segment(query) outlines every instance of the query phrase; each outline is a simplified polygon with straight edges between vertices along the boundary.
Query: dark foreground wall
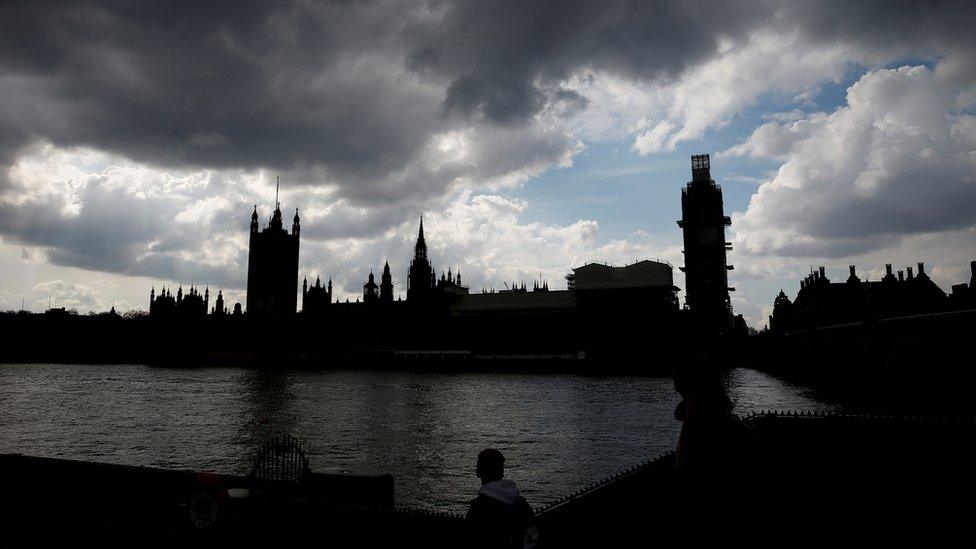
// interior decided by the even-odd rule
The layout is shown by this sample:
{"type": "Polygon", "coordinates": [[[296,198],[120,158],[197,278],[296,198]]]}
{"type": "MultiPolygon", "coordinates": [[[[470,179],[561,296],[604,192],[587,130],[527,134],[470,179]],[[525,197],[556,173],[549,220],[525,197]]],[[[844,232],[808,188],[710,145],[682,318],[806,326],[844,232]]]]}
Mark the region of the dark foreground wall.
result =
{"type": "Polygon", "coordinates": [[[672,454],[666,455],[553,504],[537,514],[539,528],[549,547],[644,547],[659,543],[689,544],[698,539],[713,544],[774,542],[777,546],[801,546],[815,541],[833,544],[919,541],[933,545],[952,542],[960,535],[968,536],[973,505],[964,495],[976,488],[976,447],[976,421],[972,418],[759,414],[745,420],[755,437],[749,462],[733,476],[702,481],[674,476],[672,454]]]}
{"type": "MultiPolygon", "coordinates": [[[[543,547],[640,547],[705,540],[718,543],[770,541],[791,546],[815,540],[829,543],[915,541],[936,545],[968,534],[973,506],[968,498],[976,487],[975,420],[962,418],[828,415],[820,416],[761,414],[745,421],[754,435],[748,462],[733,475],[704,482],[674,476],[672,455],[663,456],[538,510],[534,528],[543,547]]],[[[225,495],[247,479],[189,473],[2,455],[0,462],[4,492],[0,509],[5,520],[4,541],[11,546],[49,545],[56,542],[108,546],[282,546],[294,544],[345,547],[470,547],[476,542],[469,524],[459,516],[400,510],[368,504],[343,505],[324,497],[294,493],[235,506],[225,495]],[[203,530],[194,524],[191,512],[195,493],[220,494],[216,522],[203,530]]]]}
{"type": "Polygon", "coordinates": [[[3,527],[0,531],[0,546],[44,546],[62,543],[103,546],[181,546],[201,544],[251,545],[254,540],[284,539],[286,525],[294,525],[296,532],[311,524],[340,519],[345,509],[369,508],[373,514],[393,516],[394,478],[383,474],[351,474],[343,472],[314,471],[307,475],[300,487],[275,485],[240,476],[45,458],[9,454],[0,456],[0,484],[3,488],[0,506],[3,527]]]}

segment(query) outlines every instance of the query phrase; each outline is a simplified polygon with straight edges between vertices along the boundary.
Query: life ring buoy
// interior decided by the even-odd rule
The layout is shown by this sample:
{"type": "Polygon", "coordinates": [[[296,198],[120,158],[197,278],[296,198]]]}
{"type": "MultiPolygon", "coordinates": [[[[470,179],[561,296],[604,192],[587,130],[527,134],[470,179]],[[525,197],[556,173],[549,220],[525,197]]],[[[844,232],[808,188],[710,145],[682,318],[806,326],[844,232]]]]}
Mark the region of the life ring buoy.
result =
{"type": "Polygon", "coordinates": [[[213,526],[216,522],[219,513],[215,498],[207,490],[198,490],[192,495],[189,507],[190,520],[195,528],[202,530],[206,530],[213,526]]]}
{"type": "Polygon", "coordinates": [[[211,474],[199,474],[196,475],[188,508],[190,520],[193,526],[199,530],[207,530],[213,527],[222,513],[223,505],[226,499],[227,492],[220,476],[211,474]]]}

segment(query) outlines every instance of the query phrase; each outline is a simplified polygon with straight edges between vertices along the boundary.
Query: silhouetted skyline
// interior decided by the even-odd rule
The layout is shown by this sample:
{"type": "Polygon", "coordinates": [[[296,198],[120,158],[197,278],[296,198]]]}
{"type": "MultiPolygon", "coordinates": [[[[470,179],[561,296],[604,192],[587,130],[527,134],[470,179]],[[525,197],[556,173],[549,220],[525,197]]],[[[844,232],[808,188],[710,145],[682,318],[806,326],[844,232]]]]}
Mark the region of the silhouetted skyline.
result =
{"type": "Polygon", "coordinates": [[[0,16],[9,43],[0,49],[0,292],[0,310],[64,308],[86,311],[144,309],[146,287],[207,287],[233,304],[244,299],[248,242],[240,213],[257,207],[262,224],[275,210],[275,178],[280,176],[284,216],[301,207],[303,240],[298,271],[333,283],[334,298],[356,300],[372,268],[378,284],[385,261],[391,264],[391,284],[406,296],[406,270],[420,214],[439,268],[460,270],[472,289],[543,279],[560,287],[566,266],[601,261],[622,265],[649,258],[684,265],[673,184],[686,179],[687,156],[710,153],[731,225],[726,235],[736,252],[733,306],[756,327],[764,323],[776,294],[816,265],[866,265],[878,279],[884,264],[928,263],[930,277],[946,290],[968,276],[968,261],[975,256],[972,101],[976,68],[971,2],[835,6],[830,2],[759,4],[749,1],[682,3],[601,2],[479,3],[450,0],[432,9],[410,2],[375,4],[237,3],[196,8],[4,2],[0,16]]]}

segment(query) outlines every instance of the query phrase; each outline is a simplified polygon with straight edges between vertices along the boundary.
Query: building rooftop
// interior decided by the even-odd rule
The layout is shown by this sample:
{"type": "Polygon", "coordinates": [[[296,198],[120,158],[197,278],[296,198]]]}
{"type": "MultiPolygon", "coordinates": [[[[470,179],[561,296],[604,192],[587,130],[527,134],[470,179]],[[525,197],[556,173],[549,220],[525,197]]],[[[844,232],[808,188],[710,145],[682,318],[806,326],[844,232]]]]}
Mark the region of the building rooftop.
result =
{"type": "Polygon", "coordinates": [[[567,276],[567,280],[571,289],[581,290],[639,288],[654,287],[662,287],[673,288],[673,271],[671,266],[665,263],[647,260],[643,260],[633,264],[622,267],[617,267],[596,263],[589,264],[573,269],[573,273],[567,276]]]}
{"type": "Polygon", "coordinates": [[[574,310],[577,305],[575,292],[564,290],[552,291],[472,294],[462,296],[454,305],[452,311],[457,314],[495,313],[505,312],[509,313],[521,311],[545,311],[556,312],[562,310],[574,310]]]}

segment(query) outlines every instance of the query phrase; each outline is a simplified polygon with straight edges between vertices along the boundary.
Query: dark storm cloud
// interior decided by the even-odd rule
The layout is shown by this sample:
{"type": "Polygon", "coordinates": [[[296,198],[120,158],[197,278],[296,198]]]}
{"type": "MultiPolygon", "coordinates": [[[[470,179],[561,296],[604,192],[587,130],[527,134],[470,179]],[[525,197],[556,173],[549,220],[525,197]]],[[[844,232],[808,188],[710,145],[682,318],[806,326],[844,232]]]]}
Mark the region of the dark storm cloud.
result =
{"type": "Polygon", "coordinates": [[[799,29],[811,43],[838,41],[849,42],[877,50],[887,56],[900,49],[903,55],[914,57],[945,54],[948,49],[976,47],[976,35],[973,31],[973,23],[976,19],[976,3],[970,1],[944,0],[921,1],[917,0],[861,0],[854,2],[843,0],[823,0],[818,2],[786,2],[779,9],[777,20],[799,29]]]}
{"type": "MultiPolygon", "coordinates": [[[[494,122],[521,122],[552,102],[581,106],[586,100],[552,85],[584,65],[650,78],[676,73],[714,53],[716,35],[738,36],[767,17],[755,5],[621,2],[533,2],[400,4],[396,2],[298,4],[236,1],[196,3],[70,3],[6,2],[0,13],[0,61],[4,91],[0,145],[6,158],[27,140],[41,138],[59,145],[86,145],[154,164],[249,168],[299,169],[319,166],[351,196],[366,202],[371,197],[357,186],[379,193],[379,202],[395,198],[381,188],[384,176],[409,168],[430,135],[466,121],[447,121],[441,113],[479,114],[494,122]],[[399,86],[396,74],[406,64],[420,75],[437,80],[430,96],[412,86],[399,86]]],[[[443,191],[449,179],[419,174],[404,185],[426,197],[443,191]],[[421,180],[437,182],[432,189],[424,189],[421,180]]]]}
{"type": "Polygon", "coordinates": [[[375,178],[406,165],[424,142],[423,136],[438,124],[436,105],[423,107],[424,98],[377,88],[375,74],[387,70],[368,56],[389,47],[383,38],[395,34],[399,15],[382,4],[320,5],[237,2],[101,4],[4,3],[0,60],[5,82],[4,134],[0,141],[9,147],[28,137],[44,138],[58,145],[86,145],[154,164],[284,168],[325,164],[340,177],[375,178]],[[353,54],[364,58],[341,71],[337,64],[353,54]]]}
{"type": "MultiPolygon", "coordinates": [[[[957,40],[970,35],[967,3],[928,9],[926,3],[855,2],[784,4],[761,2],[655,2],[614,0],[542,2],[359,2],[351,3],[225,2],[97,3],[5,2],[0,11],[0,83],[4,91],[0,113],[0,159],[8,161],[13,151],[31,139],[46,139],[58,145],[86,145],[158,165],[291,169],[323,168],[309,184],[327,179],[361,202],[388,202],[396,197],[384,187],[390,174],[410,170],[432,134],[471,122],[443,116],[451,113],[502,124],[522,123],[554,102],[582,109],[586,100],[558,85],[575,70],[592,68],[642,80],[669,78],[716,55],[718,39],[737,40],[757,29],[804,29],[814,40],[864,40],[877,44],[924,39],[957,40]],[[402,82],[404,66],[423,79],[415,85],[402,82]]],[[[395,183],[428,198],[443,191],[451,179],[422,173],[395,183]]]]}
{"type": "Polygon", "coordinates": [[[798,30],[813,45],[839,41],[881,51],[887,59],[898,48],[901,55],[938,55],[953,47],[972,47],[976,40],[971,23],[976,20],[976,2],[869,1],[835,0],[820,2],[703,1],[657,2],[619,0],[593,1],[527,2],[517,0],[496,2],[452,2],[441,18],[423,19],[406,31],[414,47],[408,59],[415,68],[433,72],[449,80],[444,108],[465,114],[478,113],[495,122],[519,121],[538,112],[550,99],[544,84],[557,84],[579,68],[592,68],[643,81],[673,77],[715,55],[719,39],[737,41],[759,29],[780,33],[798,30]]]}
{"type": "Polygon", "coordinates": [[[416,70],[431,72],[449,80],[444,108],[465,114],[478,113],[491,121],[504,123],[517,122],[537,113],[552,98],[546,84],[557,84],[580,68],[592,68],[644,80],[672,77],[715,54],[719,38],[736,39],[767,23],[774,13],[760,2],[654,2],[619,0],[601,1],[522,2],[517,0],[496,2],[456,2],[445,8],[443,17],[420,19],[405,31],[413,47],[408,59],[416,70]]]}

